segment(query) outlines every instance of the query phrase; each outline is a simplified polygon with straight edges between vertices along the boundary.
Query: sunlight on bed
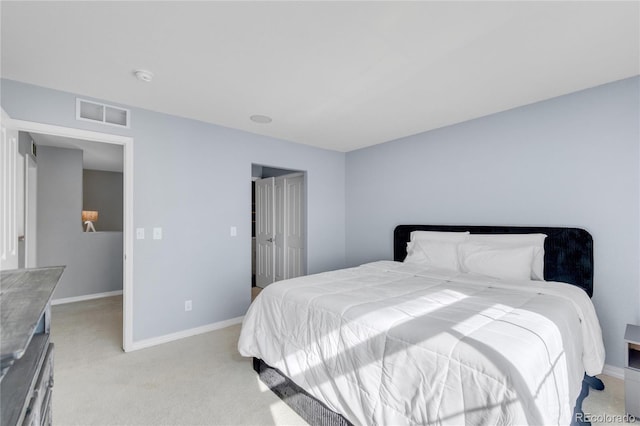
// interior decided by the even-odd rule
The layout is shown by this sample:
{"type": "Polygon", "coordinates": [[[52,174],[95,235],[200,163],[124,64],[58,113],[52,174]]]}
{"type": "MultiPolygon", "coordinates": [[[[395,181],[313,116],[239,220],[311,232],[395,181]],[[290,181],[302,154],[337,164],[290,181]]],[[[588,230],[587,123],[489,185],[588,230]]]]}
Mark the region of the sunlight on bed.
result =
{"type": "Polygon", "coordinates": [[[465,336],[469,335],[479,328],[479,324],[485,324],[498,319],[513,311],[515,308],[502,304],[495,304],[481,311],[476,314],[461,320],[456,324],[451,327],[453,331],[455,331],[465,336]]]}

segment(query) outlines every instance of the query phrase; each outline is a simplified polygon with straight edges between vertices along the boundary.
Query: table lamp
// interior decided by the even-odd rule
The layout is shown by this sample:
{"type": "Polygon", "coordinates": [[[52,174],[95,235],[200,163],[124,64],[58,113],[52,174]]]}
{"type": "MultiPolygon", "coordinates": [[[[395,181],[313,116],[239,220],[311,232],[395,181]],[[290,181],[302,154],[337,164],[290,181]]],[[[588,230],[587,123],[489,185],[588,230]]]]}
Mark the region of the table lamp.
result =
{"type": "Polygon", "coordinates": [[[96,232],[93,223],[94,222],[98,220],[98,211],[84,211],[83,209],[82,214],[82,220],[84,224],[86,227],[85,232],[90,232],[88,231],[96,232]]]}

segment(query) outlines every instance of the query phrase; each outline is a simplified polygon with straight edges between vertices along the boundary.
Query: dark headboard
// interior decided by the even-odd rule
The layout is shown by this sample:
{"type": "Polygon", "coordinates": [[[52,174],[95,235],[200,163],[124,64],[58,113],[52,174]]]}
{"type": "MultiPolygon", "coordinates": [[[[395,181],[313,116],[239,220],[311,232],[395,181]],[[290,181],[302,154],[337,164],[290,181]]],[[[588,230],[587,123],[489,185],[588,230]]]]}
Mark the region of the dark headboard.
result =
{"type": "Polygon", "coordinates": [[[584,289],[591,298],[593,291],[593,241],[591,236],[587,231],[577,228],[545,227],[491,226],[439,225],[398,225],[394,231],[394,261],[403,261],[406,256],[406,245],[410,240],[410,233],[417,230],[426,231],[438,231],[457,232],[468,231],[473,234],[509,234],[542,233],[547,235],[545,242],[544,277],[546,281],[558,281],[572,284],[584,289]]]}

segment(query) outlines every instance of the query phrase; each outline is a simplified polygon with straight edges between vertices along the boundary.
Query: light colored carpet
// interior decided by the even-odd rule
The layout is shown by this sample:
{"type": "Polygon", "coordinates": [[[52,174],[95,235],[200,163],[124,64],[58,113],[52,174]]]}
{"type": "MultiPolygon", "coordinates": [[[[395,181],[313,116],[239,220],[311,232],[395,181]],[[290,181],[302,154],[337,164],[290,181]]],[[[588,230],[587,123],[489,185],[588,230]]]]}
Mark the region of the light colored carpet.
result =
{"type": "Polygon", "coordinates": [[[252,369],[250,360],[239,355],[236,348],[240,325],[129,353],[122,352],[122,297],[111,297],[97,300],[54,306],[52,310],[52,340],[55,344],[55,383],[53,395],[53,419],[55,425],[274,425],[306,425],[304,421],[274,394],[261,383],[252,369]]]}
{"type": "MultiPolygon", "coordinates": [[[[625,406],[624,381],[616,378],[605,375],[597,376],[602,379],[605,384],[605,390],[601,391],[590,390],[589,396],[585,400],[583,404],[583,410],[585,414],[591,414],[592,425],[609,425],[607,426],[630,424],[624,422],[625,412],[625,406]]],[[[637,419],[635,424],[640,423],[637,419]]]]}
{"type": "MultiPolygon", "coordinates": [[[[53,417],[55,425],[305,425],[304,421],[261,383],[252,369],[250,360],[240,356],[236,349],[240,325],[129,353],[122,352],[122,297],[111,297],[102,299],[54,306],[52,310],[52,340],[55,344],[55,385],[53,395],[53,417]]],[[[623,381],[602,375],[607,387],[603,392],[592,391],[584,404],[585,412],[598,416],[622,416],[624,409],[623,381]]],[[[611,418],[603,418],[604,422],[595,424],[612,424],[611,418]]]]}

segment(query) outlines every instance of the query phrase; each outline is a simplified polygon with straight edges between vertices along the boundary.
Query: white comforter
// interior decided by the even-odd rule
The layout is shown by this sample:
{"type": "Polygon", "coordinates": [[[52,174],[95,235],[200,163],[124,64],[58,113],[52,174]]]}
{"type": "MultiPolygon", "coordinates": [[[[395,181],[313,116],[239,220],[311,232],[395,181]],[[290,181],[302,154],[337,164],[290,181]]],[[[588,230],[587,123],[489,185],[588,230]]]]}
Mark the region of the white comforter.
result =
{"type": "Polygon", "coordinates": [[[378,425],[427,424],[569,424],[584,372],[593,375],[601,373],[605,360],[600,327],[591,301],[581,289],[567,284],[531,281],[510,283],[490,278],[437,270],[383,260],[356,267],[278,282],[263,290],[245,315],[238,348],[243,356],[257,357],[281,371],[312,395],[356,424],[378,425]]]}

